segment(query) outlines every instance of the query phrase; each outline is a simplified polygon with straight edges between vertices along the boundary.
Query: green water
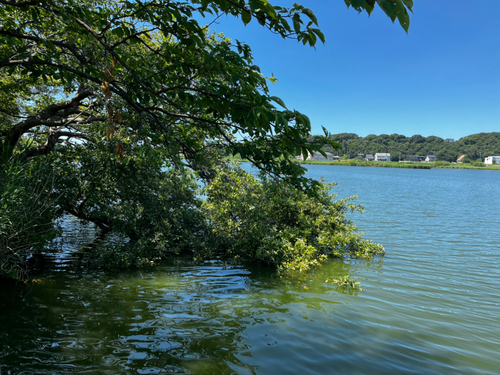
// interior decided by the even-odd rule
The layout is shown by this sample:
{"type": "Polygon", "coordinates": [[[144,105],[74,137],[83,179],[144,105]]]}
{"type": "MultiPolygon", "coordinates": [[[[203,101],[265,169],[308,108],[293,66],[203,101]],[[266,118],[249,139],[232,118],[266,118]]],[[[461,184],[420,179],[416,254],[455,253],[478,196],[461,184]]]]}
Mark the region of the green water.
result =
{"type": "Polygon", "coordinates": [[[331,262],[300,278],[280,278],[272,270],[248,265],[229,266],[217,261],[201,264],[180,258],[155,267],[113,274],[79,269],[73,255],[93,235],[90,227],[79,232],[68,222],[69,241],[63,245],[64,254],[55,258],[36,284],[0,285],[0,368],[2,374],[163,374],[167,373],[202,374],[500,374],[500,296],[500,234],[499,221],[500,173],[485,171],[372,169],[322,166],[310,166],[310,176],[338,183],[337,192],[341,197],[357,193],[367,212],[353,217],[367,237],[385,245],[387,254],[384,258],[369,262],[331,262]],[[347,273],[361,281],[364,292],[344,293],[324,280],[347,273]]]}

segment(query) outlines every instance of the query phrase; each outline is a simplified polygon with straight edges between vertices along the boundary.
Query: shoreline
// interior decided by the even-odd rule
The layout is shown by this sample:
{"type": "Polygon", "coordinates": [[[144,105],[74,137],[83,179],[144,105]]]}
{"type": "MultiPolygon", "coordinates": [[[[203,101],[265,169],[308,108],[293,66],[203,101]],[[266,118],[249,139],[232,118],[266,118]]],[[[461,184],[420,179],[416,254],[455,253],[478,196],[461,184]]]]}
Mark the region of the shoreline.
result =
{"type": "Polygon", "coordinates": [[[372,162],[340,161],[335,161],[331,162],[325,161],[311,161],[293,160],[301,164],[342,166],[365,167],[388,168],[417,169],[458,169],[481,170],[496,170],[500,171],[500,166],[487,166],[481,167],[468,164],[442,164],[432,163],[390,162],[372,162]]]}
{"type": "MultiPolygon", "coordinates": [[[[319,161],[309,160],[305,161],[296,159],[293,159],[293,162],[308,165],[323,165],[338,166],[361,167],[390,168],[413,169],[458,169],[481,170],[495,170],[500,171],[500,165],[496,166],[489,165],[482,167],[475,166],[468,164],[453,164],[451,163],[441,164],[441,162],[433,163],[423,163],[401,162],[382,162],[352,161],[354,160],[346,161],[319,161]]],[[[250,162],[247,160],[233,157],[228,159],[240,162],[250,162]]]]}

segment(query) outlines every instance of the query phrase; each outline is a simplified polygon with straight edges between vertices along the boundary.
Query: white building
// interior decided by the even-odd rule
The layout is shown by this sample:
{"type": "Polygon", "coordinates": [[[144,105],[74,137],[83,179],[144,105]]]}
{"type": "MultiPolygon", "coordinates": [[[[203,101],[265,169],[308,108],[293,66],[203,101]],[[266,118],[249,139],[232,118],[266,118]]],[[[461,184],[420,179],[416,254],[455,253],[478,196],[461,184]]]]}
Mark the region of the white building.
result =
{"type": "MultiPolygon", "coordinates": [[[[333,154],[325,151],[326,157],[324,156],[319,152],[314,152],[314,156],[313,154],[312,160],[318,161],[333,161],[333,154]]],[[[307,158],[310,160],[311,160],[311,159],[307,158]]]]}
{"type": "Polygon", "coordinates": [[[427,155],[426,159],[424,160],[427,162],[436,162],[437,160],[436,155],[427,155]]]}
{"type": "Polygon", "coordinates": [[[390,153],[376,153],[375,156],[375,161],[389,161],[391,160],[391,156],[390,153]]]}
{"type": "Polygon", "coordinates": [[[335,157],[338,160],[338,157],[336,157],[331,153],[325,151],[326,157],[324,156],[319,152],[314,152],[314,154],[312,154],[308,152],[308,155],[306,159],[304,159],[304,155],[300,155],[296,156],[296,159],[301,160],[305,160],[324,161],[333,161],[335,157]]]}
{"type": "Polygon", "coordinates": [[[500,165],[500,156],[492,156],[485,158],[484,164],[489,165],[500,165]]]}

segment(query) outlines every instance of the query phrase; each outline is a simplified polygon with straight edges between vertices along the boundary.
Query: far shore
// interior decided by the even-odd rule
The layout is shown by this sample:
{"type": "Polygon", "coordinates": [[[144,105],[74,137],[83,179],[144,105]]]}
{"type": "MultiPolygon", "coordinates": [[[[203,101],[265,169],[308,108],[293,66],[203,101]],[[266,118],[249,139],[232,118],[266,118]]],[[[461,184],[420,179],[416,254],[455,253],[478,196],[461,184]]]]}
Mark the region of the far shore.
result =
{"type": "MultiPolygon", "coordinates": [[[[353,160],[354,159],[335,161],[323,161],[305,160],[294,159],[293,161],[300,164],[319,165],[344,166],[365,167],[394,168],[417,169],[462,169],[485,170],[500,170],[500,165],[491,165],[479,166],[468,163],[431,162],[393,162],[353,160]]],[[[242,162],[250,162],[246,159],[243,159],[236,157],[231,157],[227,159],[242,162]]]]}
{"type": "Polygon", "coordinates": [[[500,170],[500,165],[491,165],[479,166],[466,163],[433,162],[394,162],[372,161],[357,161],[359,160],[334,161],[294,160],[301,164],[310,164],[346,166],[369,167],[395,168],[418,169],[463,169],[486,170],[500,170]]]}

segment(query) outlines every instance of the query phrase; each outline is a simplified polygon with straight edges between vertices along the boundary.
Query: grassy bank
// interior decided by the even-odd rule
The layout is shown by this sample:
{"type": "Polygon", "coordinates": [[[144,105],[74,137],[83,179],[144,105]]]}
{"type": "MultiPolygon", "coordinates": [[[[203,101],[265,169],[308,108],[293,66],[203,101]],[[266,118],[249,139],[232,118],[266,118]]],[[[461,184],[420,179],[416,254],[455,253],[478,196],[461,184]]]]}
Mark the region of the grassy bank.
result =
{"type": "MultiPolygon", "coordinates": [[[[301,164],[321,165],[344,166],[369,167],[390,168],[421,169],[432,169],[436,168],[443,169],[463,169],[486,170],[500,170],[500,165],[491,166],[493,165],[483,166],[473,165],[468,163],[462,164],[457,164],[445,162],[425,163],[403,162],[379,162],[375,161],[353,160],[329,161],[301,160],[295,159],[294,161],[301,164]]],[[[237,157],[231,157],[227,160],[232,160],[240,162],[248,162],[248,160],[237,157]]]]}
{"type": "Polygon", "coordinates": [[[381,162],[363,161],[353,160],[339,161],[329,162],[321,161],[305,160],[307,161],[299,160],[295,160],[302,164],[310,164],[331,165],[346,166],[369,167],[396,168],[419,169],[431,169],[430,163],[409,163],[387,162],[381,162]]]}
{"type": "Polygon", "coordinates": [[[348,166],[371,167],[394,168],[421,169],[432,169],[436,168],[443,169],[463,169],[486,170],[500,170],[500,166],[480,166],[469,164],[456,164],[444,162],[428,163],[396,162],[387,162],[365,161],[352,160],[327,162],[323,161],[316,161],[308,160],[304,161],[300,160],[295,160],[302,164],[312,164],[329,165],[348,166]]]}

